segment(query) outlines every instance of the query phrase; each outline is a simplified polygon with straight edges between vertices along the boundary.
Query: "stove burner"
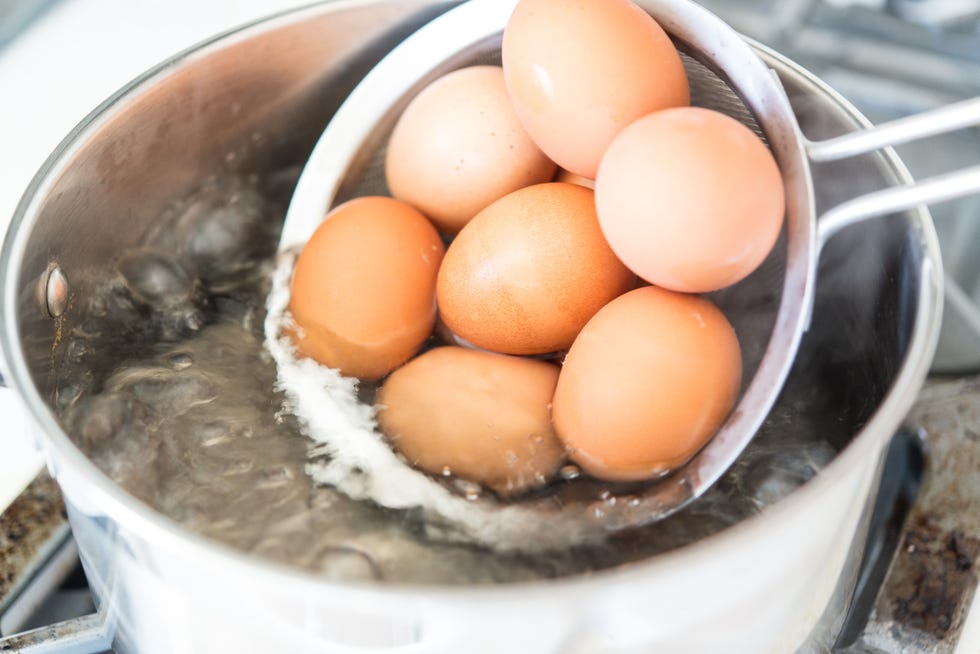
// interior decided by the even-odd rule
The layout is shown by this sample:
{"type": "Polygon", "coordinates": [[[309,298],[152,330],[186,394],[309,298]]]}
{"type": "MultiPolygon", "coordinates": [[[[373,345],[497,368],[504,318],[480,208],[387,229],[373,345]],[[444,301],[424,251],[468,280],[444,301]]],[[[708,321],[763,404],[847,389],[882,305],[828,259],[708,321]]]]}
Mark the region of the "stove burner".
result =
{"type": "Polygon", "coordinates": [[[110,641],[103,616],[95,614],[95,605],[79,562],[77,548],[70,532],[60,491],[57,485],[46,473],[41,473],[0,517],[0,652],[51,652],[95,654],[108,651],[110,641]]]}

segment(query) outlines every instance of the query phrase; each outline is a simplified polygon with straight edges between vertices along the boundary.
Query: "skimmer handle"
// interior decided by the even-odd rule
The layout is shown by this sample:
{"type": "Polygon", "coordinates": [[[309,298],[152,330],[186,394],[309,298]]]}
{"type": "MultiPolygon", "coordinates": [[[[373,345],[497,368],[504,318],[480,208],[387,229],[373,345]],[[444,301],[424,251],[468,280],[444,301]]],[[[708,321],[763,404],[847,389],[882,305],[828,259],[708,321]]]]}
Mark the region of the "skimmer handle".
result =
{"type": "MultiPolygon", "coordinates": [[[[917,115],[903,118],[874,127],[819,142],[805,141],[805,147],[810,161],[815,163],[836,161],[929,137],[948,133],[968,127],[980,125],[980,97],[956,103],[917,115]]],[[[908,185],[894,187],[868,194],[843,203],[825,213],[818,222],[819,240],[821,245],[841,229],[864,220],[920,206],[954,199],[980,192],[980,164],[908,185]]]]}

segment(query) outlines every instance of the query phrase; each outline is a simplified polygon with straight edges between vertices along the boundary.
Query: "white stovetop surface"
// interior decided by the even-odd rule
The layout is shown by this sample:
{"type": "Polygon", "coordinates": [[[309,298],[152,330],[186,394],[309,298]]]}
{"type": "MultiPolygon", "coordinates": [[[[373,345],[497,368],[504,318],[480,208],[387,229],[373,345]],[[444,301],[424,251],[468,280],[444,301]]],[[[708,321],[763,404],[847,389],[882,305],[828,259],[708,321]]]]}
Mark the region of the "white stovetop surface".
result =
{"type": "MultiPolygon", "coordinates": [[[[96,105],[130,80],[168,56],[214,34],[283,9],[308,4],[304,0],[130,0],[61,0],[0,52],[0,232],[4,232],[19,200],[34,174],[65,135],[96,105]]],[[[44,465],[30,442],[27,418],[13,394],[0,389],[0,513],[44,465]]],[[[976,601],[957,654],[980,653],[980,602],[976,601]]]]}

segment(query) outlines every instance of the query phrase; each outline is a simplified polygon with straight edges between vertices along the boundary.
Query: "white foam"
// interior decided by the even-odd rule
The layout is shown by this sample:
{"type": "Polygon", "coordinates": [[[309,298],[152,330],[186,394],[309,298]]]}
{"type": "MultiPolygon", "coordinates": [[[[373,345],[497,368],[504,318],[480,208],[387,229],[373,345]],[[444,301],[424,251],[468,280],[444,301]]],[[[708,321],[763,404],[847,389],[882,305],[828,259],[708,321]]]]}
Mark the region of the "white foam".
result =
{"type": "Polygon", "coordinates": [[[390,447],[377,427],[374,408],[358,401],[357,381],[308,359],[298,359],[292,342],[283,329],[292,324],[288,311],[289,287],[295,255],[282,252],[273,277],[273,287],[267,302],[268,312],[265,325],[266,346],[277,364],[278,387],[286,396],[288,404],[285,408],[299,418],[305,433],[314,441],[307,470],[316,483],[332,486],[354,499],[369,500],[387,508],[420,510],[430,537],[473,543],[505,551],[543,551],[601,539],[606,531],[578,511],[564,512],[546,502],[506,503],[487,496],[471,500],[454,493],[443,485],[405,463],[390,447]]]}

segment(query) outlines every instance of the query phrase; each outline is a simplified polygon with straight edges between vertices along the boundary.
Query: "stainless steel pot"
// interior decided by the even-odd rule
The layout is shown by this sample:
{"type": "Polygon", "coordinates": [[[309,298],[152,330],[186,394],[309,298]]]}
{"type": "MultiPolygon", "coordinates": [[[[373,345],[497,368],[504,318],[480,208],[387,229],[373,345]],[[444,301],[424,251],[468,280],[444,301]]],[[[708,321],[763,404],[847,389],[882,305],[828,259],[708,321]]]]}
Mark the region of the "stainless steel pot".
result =
{"type": "MultiPolygon", "coordinates": [[[[842,451],[816,478],[759,516],[685,548],[592,576],[528,584],[467,588],[333,583],[243,554],[189,533],[124,492],[83,455],[62,429],[51,407],[66,352],[59,344],[116,253],[138,241],[174,198],[183,197],[206,177],[234,165],[236,172],[264,174],[302,163],[333,110],[372,63],[414,27],[453,3],[355,0],[325,3],[266,20],[194,48],[145,75],[102,105],[68,137],[37,176],[18,209],[2,252],[4,374],[33,417],[37,442],[63,490],[85,568],[120,652],[363,652],[783,652],[827,649],[851,592],[871,495],[879,478],[885,447],[917,394],[935,348],[940,314],[941,268],[933,227],[926,211],[915,211],[845,232],[824,252],[814,323],[793,374],[805,381],[818,371],[838,394],[828,408],[828,430],[840,432],[842,451]],[[833,352],[848,352],[835,368],[833,352]],[[68,281],[61,296],[58,272],[68,281]]],[[[822,139],[864,124],[864,119],[831,90],[779,55],[759,47],[759,54],[781,77],[807,136],[822,139]]],[[[819,200],[825,208],[851,196],[908,178],[893,152],[813,169],[819,200]]],[[[811,392],[791,377],[787,395],[811,392]]]]}

